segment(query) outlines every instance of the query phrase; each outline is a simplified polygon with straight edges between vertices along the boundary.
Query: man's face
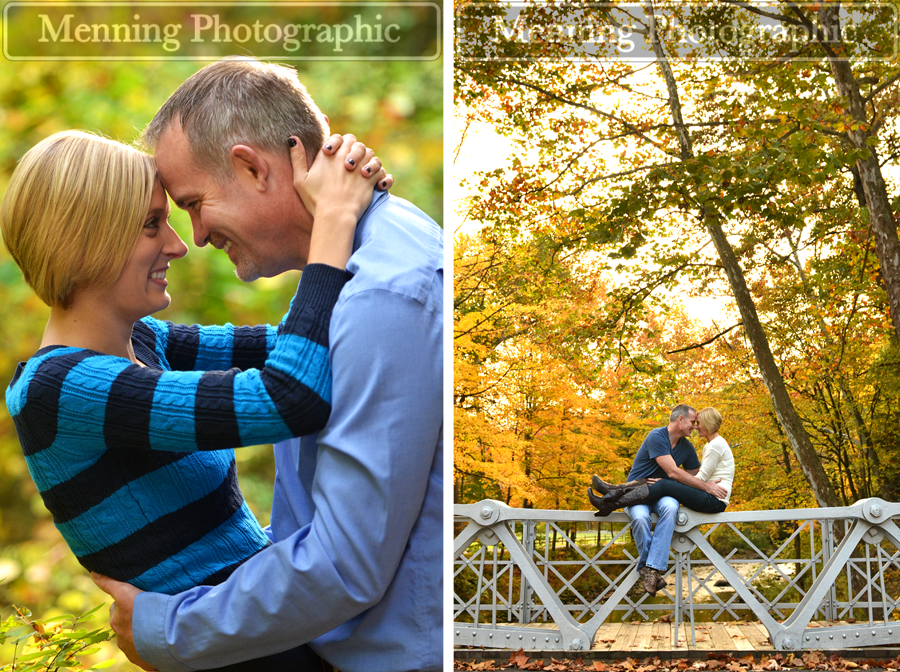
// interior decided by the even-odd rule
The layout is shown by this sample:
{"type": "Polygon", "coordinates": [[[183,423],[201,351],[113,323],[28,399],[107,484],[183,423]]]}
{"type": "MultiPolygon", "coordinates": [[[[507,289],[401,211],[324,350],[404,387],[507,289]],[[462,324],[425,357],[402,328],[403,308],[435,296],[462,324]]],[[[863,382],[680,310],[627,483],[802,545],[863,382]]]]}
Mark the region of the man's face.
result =
{"type": "Polygon", "coordinates": [[[263,277],[271,277],[291,269],[301,269],[306,263],[312,220],[293,190],[291,164],[287,157],[276,157],[260,152],[270,169],[263,181],[255,180],[253,172],[238,168],[233,179],[220,185],[213,176],[196,165],[180,124],[176,121],[160,138],[156,146],[155,157],[162,184],[177,206],[187,211],[190,216],[195,244],[200,248],[210,242],[216,249],[224,251],[235,266],[237,277],[247,282],[263,277]]]}
{"type": "Polygon", "coordinates": [[[692,411],[686,416],[679,416],[678,421],[680,435],[685,438],[689,436],[693,430],[699,429],[699,421],[696,412],[692,411]]]}

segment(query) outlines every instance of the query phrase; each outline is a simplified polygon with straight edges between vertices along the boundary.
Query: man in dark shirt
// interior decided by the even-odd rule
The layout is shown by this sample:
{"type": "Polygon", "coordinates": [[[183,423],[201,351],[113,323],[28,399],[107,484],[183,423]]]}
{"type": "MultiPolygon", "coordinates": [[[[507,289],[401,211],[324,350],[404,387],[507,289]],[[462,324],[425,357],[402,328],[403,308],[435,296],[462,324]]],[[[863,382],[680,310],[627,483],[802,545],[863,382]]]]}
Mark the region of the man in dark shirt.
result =
{"type": "MultiPolygon", "coordinates": [[[[700,463],[693,445],[687,438],[693,430],[699,427],[696,410],[685,404],[679,404],[672,409],[669,424],[650,431],[639,449],[627,480],[631,481],[642,478],[669,478],[710,493],[716,497],[725,496],[725,490],[715,482],[705,482],[695,476],[699,471],[700,463]]],[[[639,554],[638,567],[645,590],[652,595],[667,584],[661,575],[666,571],[671,540],[674,531],[679,504],[674,498],[667,496],[648,504],[638,504],[625,509],[631,519],[631,530],[639,554]],[[651,513],[656,513],[658,518],[655,530],[651,531],[651,513]]]]}

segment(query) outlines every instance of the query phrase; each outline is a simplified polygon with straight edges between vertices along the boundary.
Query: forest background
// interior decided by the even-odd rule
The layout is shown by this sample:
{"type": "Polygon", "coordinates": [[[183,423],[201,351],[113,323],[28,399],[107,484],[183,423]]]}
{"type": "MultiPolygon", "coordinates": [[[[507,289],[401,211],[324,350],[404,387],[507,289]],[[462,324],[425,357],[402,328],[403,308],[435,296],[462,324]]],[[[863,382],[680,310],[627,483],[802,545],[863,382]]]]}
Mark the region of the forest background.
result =
{"type": "MultiPolygon", "coordinates": [[[[301,80],[330,120],[332,132],[352,132],[374,149],[397,181],[391,192],[418,205],[440,224],[442,219],[443,103],[441,60],[427,61],[336,61],[294,62],[301,80]]],[[[18,159],[37,142],[55,132],[67,129],[90,130],[124,142],[132,142],[169,95],[205,62],[4,62],[0,63],[0,194],[4,190],[18,159]]],[[[42,618],[64,613],[79,614],[107,600],[65,546],[32,483],[5,405],[0,406],[0,620],[12,614],[11,604],[26,607],[42,618]]],[[[238,281],[227,258],[211,248],[198,249],[193,245],[189,217],[173,205],[171,223],[191,249],[186,259],[173,263],[169,275],[172,306],[156,316],[182,323],[219,324],[228,321],[237,324],[276,323],[282,318],[300,275],[292,273],[247,284],[238,281]]],[[[49,311],[22,281],[20,273],[4,248],[0,252],[0,342],[0,380],[6,388],[17,362],[27,360],[38,347],[49,311]]],[[[237,450],[240,485],[252,510],[265,525],[270,513],[274,467],[270,445],[237,450]]],[[[102,660],[116,653],[120,662],[110,669],[135,669],[112,647],[90,660],[102,660]]],[[[0,646],[0,667],[12,659],[12,646],[0,646]]],[[[107,623],[105,608],[91,624],[95,629],[107,623]]]]}
{"type": "Polygon", "coordinates": [[[900,493],[900,368],[896,214],[899,206],[894,168],[899,150],[896,3],[884,3],[882,15],[848,17],[823,4],[768,3],[768,18],[731,2],[667,5],[665,23],[654,18],[651,1],[631,5],[631,16],[601,6],[527,2],[482,4],[461,0],[456,4],[455,105],[457,174],[485,128],[505,139],[510,154],[493,168],[462,176],[454,247],[455,497],[460,503],[492,498],[520,508],[591,509],[585,493],[592,473],[621,483],[648,429],[667,424],[669,410],[678,402],[717,407],[725,418],[720,432],[733,447],[737,468],[730,510],[846,505],[872,495],[895,501],[900,493]],[[736,46],[709,26],[753,27],[764,20],[806,36],[790,42],[762,39],[736,46]],[[674,26],[702,36],[691,44],[674,26]],[[628,40],[641,48],[625,56],[628,40]]]}

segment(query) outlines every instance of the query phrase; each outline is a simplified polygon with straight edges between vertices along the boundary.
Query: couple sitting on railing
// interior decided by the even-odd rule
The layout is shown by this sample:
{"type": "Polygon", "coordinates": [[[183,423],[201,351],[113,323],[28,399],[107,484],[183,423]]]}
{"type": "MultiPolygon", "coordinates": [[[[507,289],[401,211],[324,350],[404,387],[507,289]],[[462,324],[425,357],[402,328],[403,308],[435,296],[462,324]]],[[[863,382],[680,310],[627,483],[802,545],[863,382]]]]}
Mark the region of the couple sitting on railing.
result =
{"type": "Polygon", "coordinates": [[[680,404],[671,410],[669,425],[651,430],[641,445],[625,484],[613,486],[594,475],[588,493],[589,500],[598,510],[596,516],[605,516],[619,508],[625,508],[631,519],[632,534],[639,553],[638,568],[644,588],[651,596],[667,585],[662,576],[666,570],[671,542],[680,503],[701,513],[718,513],[724,511],[728,503],[734,476],[734,460],[729,445],[718,433],[723,418],[715,408],[709,407],[698,412],[686,404],[680,404]],[[695,428],[705,441],[702,463],[688,437],[695,428]],[[655,530],[651,532],[650,512],[656,513],[658,518],[655,530]]]}

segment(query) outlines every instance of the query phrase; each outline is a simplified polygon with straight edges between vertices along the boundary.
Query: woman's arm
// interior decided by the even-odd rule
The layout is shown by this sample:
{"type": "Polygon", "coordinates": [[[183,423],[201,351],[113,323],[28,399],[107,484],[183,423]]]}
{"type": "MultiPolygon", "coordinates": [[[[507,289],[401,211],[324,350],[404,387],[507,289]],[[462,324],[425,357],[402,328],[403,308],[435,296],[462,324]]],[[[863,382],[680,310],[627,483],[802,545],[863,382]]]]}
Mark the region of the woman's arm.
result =
{"type": "Polygon", "coordinates": [[[357,222],[370,203],[376,184],[388,185],[387,178],[378,158],[352,135],[332,136],[330,143],[342,142],[333,154],[327,155],[320,150],[310,165],[302,144],[296,137],[290,138],[290,151],[294,174],[294,187],[304,206],[314,219],[308,258],[310,263],[324,263],[343,269],[350,257],[357,222]],[[363,166],[358,172],[346,170],[350,163],[363,166]]]}
{"type": "Polygon", "coordinates": [[[209,450],[272,442],[317,431],[323,427],[330,413],[331,376],[328,358],[328,334],[331,311],[348,276],[345,271],[319,264],[308,267],[286,318],[279,329],[276,344],[262,370],[194,371],[161,371],[138,366],[125,359],[77,349],[61,348],[31,360],[6,397],[26,454],[35,454],[54,444],[69,452],[83,454],[104,449],[154,449],[170,451],[209,450]]]}
{"type": "Polygon", "coordinates": [[[704,446],[700,469],[696,476],[704,481],[708,481],[718,465],[721,456],[712,444],[712,442],[709,442],[704,446]]]}
{"type": "Polygon", "coordinates": [[[209,326],[177,324],[145,316],[135,327],[133,338],[155,352],[160,359],[168,363],[168,368],[174,371],[206,371],[215,370],[263,368],[267,358],[276,343],[277,327],[269,325],[247,326],[235,326],[229,323],[209,326]]]}

